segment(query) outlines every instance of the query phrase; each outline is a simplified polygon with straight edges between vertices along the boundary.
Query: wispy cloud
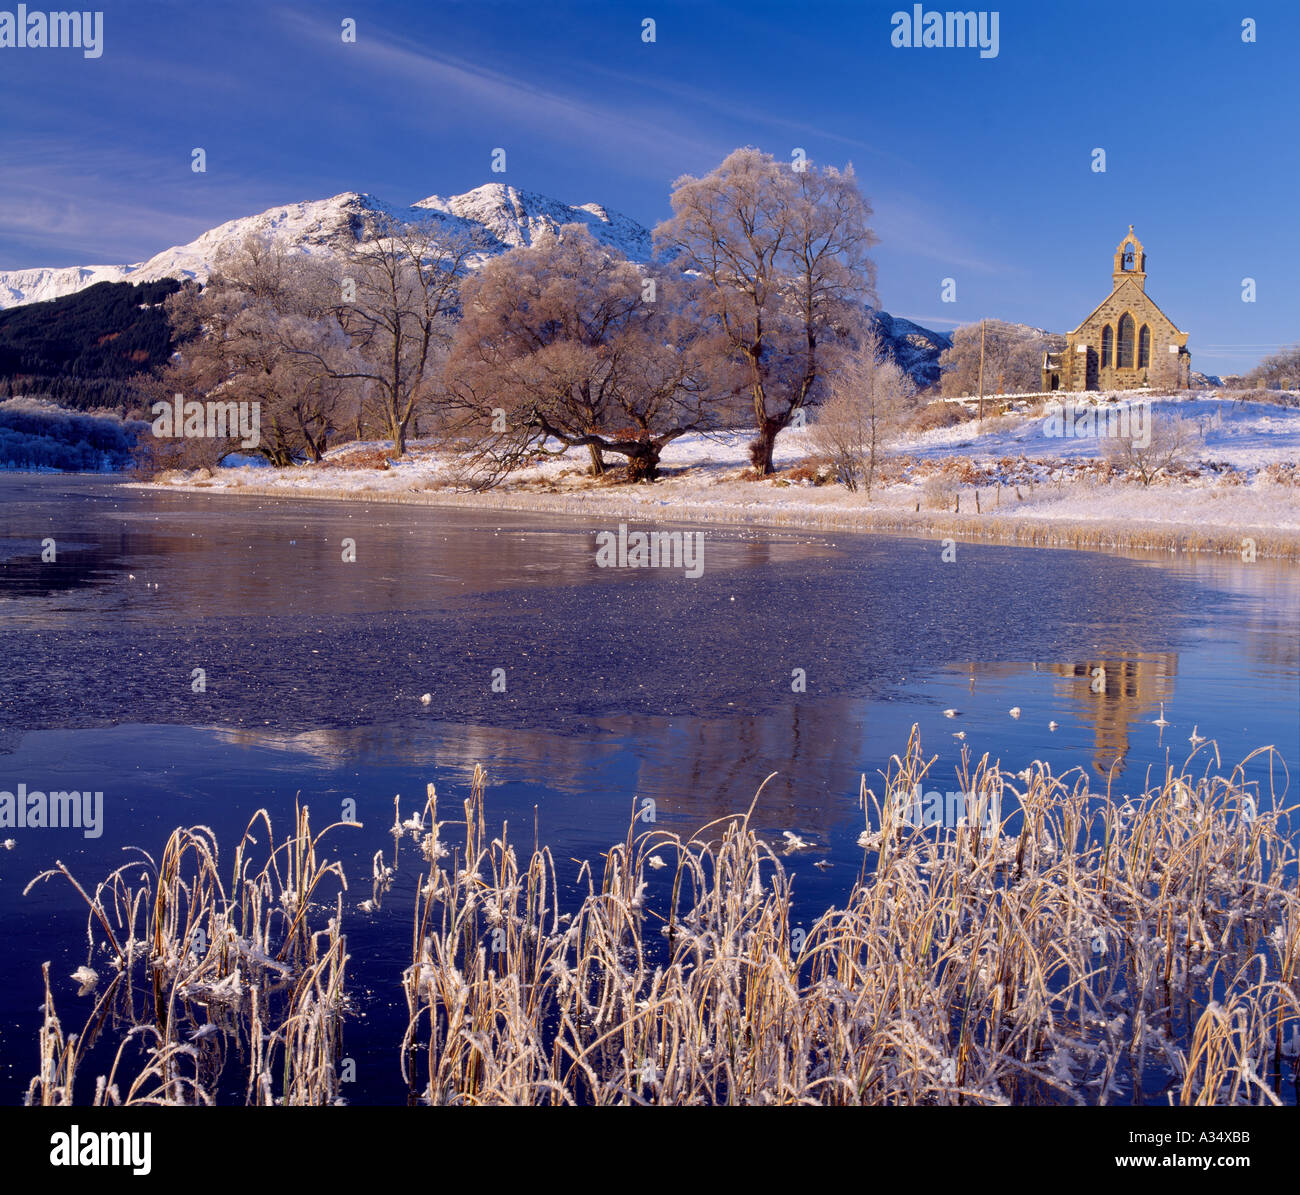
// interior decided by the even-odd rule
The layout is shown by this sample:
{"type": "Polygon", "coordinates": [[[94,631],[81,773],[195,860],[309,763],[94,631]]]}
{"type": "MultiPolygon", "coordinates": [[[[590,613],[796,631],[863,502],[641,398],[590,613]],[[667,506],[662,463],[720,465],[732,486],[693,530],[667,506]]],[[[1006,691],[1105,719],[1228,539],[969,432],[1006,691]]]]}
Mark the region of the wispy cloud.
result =
{"type": "Polygon", "coordinates": [[[215,224],[256,209],[242,204],[256,202],[251,189],[209,186],[204,175],[191,175],[182,165],[145,154],[132,154],[118,147],[95,150],[52,145],[45,141],[8,141],[3,185],[0,191],[1,268],[95,264],[126,264],[143,260],[172,245],[186,242],[215,224]]]}
{"type": "MultiPolygon", "coordinates": [[[[700,113],[708,111],[722,117],[731,125],[772,129],[795,134],[813,145],[826,141],[860,150],[875,158],[901,165],[908,164],[908,159],[887,145],[841,134],[827,123],[800,120],[782,116],[775,110],[760,105],[731,101],[717,91],[683,83],[664,75],[618,71],[604,65],[588,63],[583,68],[588,77],[606,78],[626,89],[667,97],[676,111],[689,111],[698,123],[700,113]]],[[[778,147],[764,145],[768,152],[778,153],[778,147]]]]}
{"type": "MultiPolygon", "coordinates": [[[[683,161],[717,153],[717,144],[693,132],[689,115],[677,111],[669,121],[624,98],[598,100],[564,92],[466,59],[412,44],[393,33],[368,31],[345,51],[367,67],[376,88],[399,82],[407,98],[393,119],[417,120],[425,128],[440,112],[455,111],[496,118],[513,131],[528,130],[551,141],[568,142],[575,151],[606,157],[622,170],[657,175],[683,161]]],[[[295,34],[322,47],[335,48],[335,32],[297,12],[283,11],[277,15],[295,34]]]]}
{"type": "Polygon", "coordinates": [[[963,242],[959,234],[955,234],[951,211],[940,211],[931,204],[911,195],[902,195],[891,192],[875,202],[875,227],[888,251],[939,262],[946,274],[954,270],[963,269],[986,275],[999,275],[1017,272],[1019,268],[1004,260],[990,260],[980,255],[963,242]]]}
{"type": "Polygon", "coordinates": [[[924,315],[907,312],[890,312],[894,316],[931,329],[948,327],[953,328],[972,322],[970,319],[962,320],[930,315],[924,315]]]}

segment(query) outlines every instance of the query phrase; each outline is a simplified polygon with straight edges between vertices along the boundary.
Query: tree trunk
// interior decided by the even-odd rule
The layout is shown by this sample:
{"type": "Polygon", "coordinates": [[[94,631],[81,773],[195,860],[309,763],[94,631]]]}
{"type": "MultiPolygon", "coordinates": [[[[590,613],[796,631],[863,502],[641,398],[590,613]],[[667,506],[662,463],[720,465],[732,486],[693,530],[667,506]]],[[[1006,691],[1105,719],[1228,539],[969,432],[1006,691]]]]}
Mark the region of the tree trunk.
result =
{"type": "Polygon", "coordinates": [[[588,444],[591,461],[591,471],[594,476],[602,476],[605,472],[605,466],[602,452],[599,446],[595,444],[588,444]]]}
{"type": "Polygon", "coordinates": [[[760,476],[768,476],[774,472],[773,457],[775,439],[782,426],[781,420],[765,417],[760,421],[758,434],[749,447],[750,460],[760,476]]]}
{"type": "Polygon", "coordinates": [[[400,457],[406,453],[407,433],[407,424],[399,418],[390,418],[390,428],[394,444],[394,457],[400,457]]]}
{"type": "Polygon", "coordinates": [[[658,475],[659,451],[651,445],[647,445],[644,450],[628,457],[628,474],[630,483],[649,483],[655,481],[658,475]]]}

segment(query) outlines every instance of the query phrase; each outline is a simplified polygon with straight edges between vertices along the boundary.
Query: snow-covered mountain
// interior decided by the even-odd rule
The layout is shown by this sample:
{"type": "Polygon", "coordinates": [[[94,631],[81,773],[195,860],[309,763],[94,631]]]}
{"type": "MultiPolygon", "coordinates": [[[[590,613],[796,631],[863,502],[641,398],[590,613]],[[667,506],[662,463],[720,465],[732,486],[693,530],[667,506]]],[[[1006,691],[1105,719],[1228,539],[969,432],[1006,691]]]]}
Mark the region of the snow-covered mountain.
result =
{"type": "Polygon", "coordinates": [[[267,235],[285,244],[308,251],[337,250],[360,233],[367,221],[372,222],[384,209],[370,197],[351,192],[328,199],[273,208],[254,216],[230,221],[207,231],[190,243],[166,249],[144,262],[131,264],[0,271],[0,309],[57,298],[103,281],[146,282],[168,277],[206,279],[217,254],[224,246],[237,244],[250,235],[267,235]]]}
{"type": "Polygon", "coordinates": [[[393,207],[368,194],[346,192],[327,199],[275,207],[254,216],[229,221],[206,232],[188,244],[166,249],[144,262],[125,265],[97,265],[0,271],[0,309],[61,297],[103,281],[145,282],[169,277],[205,280],[220,249],[237,244],[250,235],[265,236],[293,250],[318,253],[340,252],[370,233],[382,215],[404,220],[433,220],[455,230],[475,233],[486,257],[532,241],[541,231],[572,223],[584,224],[598,240],[637,261],[648,261],[652,250],[649,231],[631,219],[595,204],[574,206],[498,183],[485,185],[449,199],[434,195],[403,209],[393,207]]]}
{"type": "Polygon", "coordinates": [[[523,191],[501,184],[488,184],[461,195],[445,199],[435,195],[414,204],[409,214],[411,218],[435,218],[476,234],[491,252],[500,252],[531,243],[543,230],[553,231],[567,224],[583,224],[598,241],[620,252],[634,262],[649,262],[653,252],[650,231],[630,218],[593,203],[572,206],[536,193],[523,191]]]}
{"type": "MultiPolygon", "coordinates": [[[[650,231],[632,219],[593,203],[575,206],[497,182],[448,198],[433,195],[404,208],[391,206],[369,194],[346,192],[326,199],[279,206],[216,226],[187,244],[168,248],[146,261],[127,265],[96,265],[0,271],[0,310],[73,294],[99,282],[146,282],[169,278],[206,280],[221,249],[236,246],[250,235],[268,238],[290,250],[321,254],[340,253],[371,234],[383,216],[403,221],[434,220],[452,231],[471,234],[481,247],[478,262],[518,246],[531,244],[540,233],[574,223],[586,226],[595,238],[638,264],[650,261],[653,251],[650,231]]],[[[896,361],[922,386],[938,377],[938,355],[951,344],[951,337],[877,311],[873,316],[896,361]]]]}
{"type": "Polygon", "coordinates": [[[895,317],[884,311],[872,310],[872,318],[882,340],[886,344],[893,359],[919,386],[928,386],[936,382],[940,376],[939,358],[942,352],[952,346],[952,338],[950,334],[930,330],[901,317],[895,317]]]}

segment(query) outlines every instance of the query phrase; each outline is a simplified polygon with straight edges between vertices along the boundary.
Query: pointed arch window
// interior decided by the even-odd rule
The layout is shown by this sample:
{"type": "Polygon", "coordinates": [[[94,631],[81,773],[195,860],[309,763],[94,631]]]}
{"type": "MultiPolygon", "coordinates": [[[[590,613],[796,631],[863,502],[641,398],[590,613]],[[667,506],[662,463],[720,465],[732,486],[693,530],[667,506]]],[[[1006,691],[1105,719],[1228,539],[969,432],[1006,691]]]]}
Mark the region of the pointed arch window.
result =
{"type": "Polygon", "coordinates": [[[1147,368],[1150,364],[1150,347],[1151,337],[1149,327],[1145,324],[1140,328],[1138,343],[1138,368],[1147,368]]]}
{"type": "Polygon", "coordinates": [[[1135,323],[1133,317],[1127,312],[1121,316],[1118,325],[1117,350],[1116,367],[1133,369],[1134,359],[1135,323]]]}
{"type": "Polygon", "coordinates": [[[1114,332],[1111,325],[1107,324],[1102,328],[1100,363],[1101,367],[1106,368],[1110,367],[1112,363],[1114,343],[1114,332]]]}

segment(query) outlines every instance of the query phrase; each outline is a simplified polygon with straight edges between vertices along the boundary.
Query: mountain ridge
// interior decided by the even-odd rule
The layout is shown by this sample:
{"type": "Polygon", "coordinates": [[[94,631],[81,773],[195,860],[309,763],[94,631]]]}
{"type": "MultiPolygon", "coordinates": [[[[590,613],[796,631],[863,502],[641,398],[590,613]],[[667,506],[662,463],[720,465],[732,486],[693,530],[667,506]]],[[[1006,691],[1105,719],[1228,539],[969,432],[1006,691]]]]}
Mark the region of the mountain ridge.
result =
{"type": "MultiPolygon", "coordinates": [[[[348,190],[327,198],[279,205],[214,226],[186,244],[168,247],[143,262],[120,265],[104,264],[0,271],[0,311],[74,295],[99,282],[150,283],[170,278],[205,282],[220,251],[250,235],[266,236],[297,252],[339,253],[371,234],[383,217],[401,221],[434,220],[451,230],[472,235],[480,246],[469,263],[473,266],[520,245],[532,244],[541,233],[574,223],[585,226],[596,240],[639,264],[647,264],[654,254],[650,230],[629,217],[594,202],[574,205],[500,182],[485,184],[457,196],[430,195],[405,207],[393,206],[368,193],[348,190]]],[[[938,378],[938,355],[951,344],[951,337],[881,311],[871,312],[894,359],[920,385],[929,385],[938,378]]]]}
{"type": "Polygon", "coordinates": [[[186,244],[172,246],[141,262],[57,267],[32,267],[0,271],[0,310],[70,295],[102,281],[151,282],[167,277],[205,281],[220,250],[250,235],[267,235],[303,252],[337,251],[363,238],[383,216],[403,220],[432,219],[456,229],[476,233],[483,246],[480,259],[531,242],[544,229],[554,229],[566,223],[584,224],[600,242],[621,251],[633,261],[647,261],[651,255],[650,232],[630,218],[595,203],[572,205],[504,184],[489,183],[457,196],[431,195],[404,208],[391,205],[368,193],[347,190],[327,198],[273,206],[255,215],[236,218],[213,227],[186,244]]]}

